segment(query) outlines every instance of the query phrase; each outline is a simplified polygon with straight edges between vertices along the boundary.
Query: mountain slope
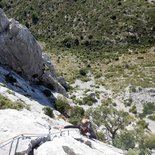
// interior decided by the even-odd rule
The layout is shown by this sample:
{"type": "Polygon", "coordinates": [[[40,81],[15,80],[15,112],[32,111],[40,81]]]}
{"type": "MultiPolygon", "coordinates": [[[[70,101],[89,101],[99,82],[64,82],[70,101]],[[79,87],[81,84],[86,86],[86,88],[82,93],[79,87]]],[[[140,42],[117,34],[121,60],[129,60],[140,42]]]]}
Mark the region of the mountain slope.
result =
{"type": "MultiPolygon", "coordinates": [[[[21,152],[27,149],[31,141],[39,137],[47,136],[48,134],[48,126],[51,126],[51,141],[46,142],[36,149],[34,155],[46,155],[51,154],[60,155],[64,155],[70,151],[75,152],[74,154],[79,154],[83,155],[86,154],[101,155],[105,154],[106,155],[123,155],[122,151],[111,146],[98,141],[93,141],[88,139],[84,137],[79,134],[78,130],[74,129],[66,130],[65,129],[61,132],[64,133],[61,135],[59,130],[58,129],[54,129],[55,126],[68,124],[62,120],[56,120],[52,119],[45,115],[34,112],[32,112],[25,110],[21,111],[13,110],[7,109],[9,110],[0,110],[0,124],[1,122],[0,133],[1,137],[0,138],[0,154],[2,155],[6,155],[8,154],[11,143],[11,142],[5,146],[1,148],[2,144],[1,143],[5,140],[9,139],[13,137],[21,134],[30,136],[30,138],[26,137],[22,139],[22,137],[19,141],[17,152],[21,152]],[[84,141],[88,141],[85,144],[84,141]],[[87,146],[91,144],[91,147],[87,146]],[[7,112],[7,117],[6,115],[7,112]],[[69,131],[69,136],[68,134],[69,131]]],[[[14,142],[13,148],[11,153],[13,153],[16,142],[16,139],[14,142]]]]}
{"type": "MultiPolygon", "coordinates": [[[[6,12],[9,16],[14,17],[29,28],[37,37],[44,41],[54,45],[57,47],[62,46],[70,48],[71,47],[76,47],[80,46],[84,49],[99,50],[99,49],[110,50],[109,47],[114,46],[124,46],[133,45],[131,46],[140,45],[147,45],[155,41],[154,14],[154,3],[149,3],[148,1],[120,0],[116,1],[110,0],[100,0],[96,1],[90,0],[89,1],[85,0],[54,0],[50,1],[40,0],[27,1],[23,0],[21,1],[1,0],[0,5],[6,12]]],[[[117,52],[119,49],[117,47],[117,52]]]]}

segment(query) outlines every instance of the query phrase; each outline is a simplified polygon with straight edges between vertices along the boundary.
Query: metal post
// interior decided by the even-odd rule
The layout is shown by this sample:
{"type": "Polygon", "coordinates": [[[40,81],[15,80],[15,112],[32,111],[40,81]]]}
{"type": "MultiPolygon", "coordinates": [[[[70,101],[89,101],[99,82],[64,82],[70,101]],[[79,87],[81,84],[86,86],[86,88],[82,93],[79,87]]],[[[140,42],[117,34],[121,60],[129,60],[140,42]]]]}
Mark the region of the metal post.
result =
{"type": "Polygon", "coordinates": [[[62,131],[60,131],[60,136],[62,136],[62,131]]]}
{"type": "Polygon", "coordinates": [[[14,153],[15,155],[18,147],[20,136],[17,140],[16,146],[15,149],[14,153]]]}
{"type": "Polygon", "coordinates": [[[11,143],[9,151],[9,155],[11,155],[12,146],[14,141],[14,138],[11,143]]]}

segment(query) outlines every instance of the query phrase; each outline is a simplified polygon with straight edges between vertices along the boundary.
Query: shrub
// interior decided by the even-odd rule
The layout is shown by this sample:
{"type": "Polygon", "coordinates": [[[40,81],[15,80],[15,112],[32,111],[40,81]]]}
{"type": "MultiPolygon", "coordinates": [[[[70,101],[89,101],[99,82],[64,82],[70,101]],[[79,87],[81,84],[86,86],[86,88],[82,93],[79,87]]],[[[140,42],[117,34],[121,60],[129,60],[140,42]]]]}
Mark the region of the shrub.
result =
{"type": "Polygon", "coordinates": [[[87,105],[92,106],[97,100],[92,96],[89,95],[83,98],[83,102],[81,102],[85,105],[87,105]]]}
{"type": "Polygon", "coordinates": [[[53,109],[52,109],[49,107],[45,107],[41,110],[43,110],[45,115],[47,115],[52,118],[54,118],[53,109]]]}
{"type": "Polygon", "coordinates": [[[130,86],[130,92],[136,93],[135,92],[137,91],[135,86],[130,86]]]}
{"type": "Polygon", "coordinates": [[[81,121],[81,118],[77,117],[70,117],[69,120],[70,123],[76,125],[81,121]]]}
{"type": "Polygon", "coordinates": [[[68,48],[75,47],[73,46],[78,46],[79,44],[79,40],[76,38],[74,38],[70,36],[68,37],[67,37],[62,41],[62,45],[68,48]]]}
{"type": "Polygon", "coordinates": [[[87,75],[88,71],[88,69],[86,68],[81,68],[79,71],[80,75],[85,76],[87,75]]]}
{"type": "Polygon", "coordinates": [[[145,140],[145,147],[151,149],[155,149],[155,135],[151,134],[153,135],[148,136],[145,140]]]}
{"type": "Polygon", "coordinates": [[[105,136],[103,132],[98,131],[97,133],[96,131],[96,136],[98,140],[105,142],[106,140],[105,136]]]}
{"type": "Polygon", "coordinates": [[[155,104],[153,103],[146,103],[143,107],[143,113],[145,116],[149,114],[152,114],[155,110],[155,104]]]}
{"type": "Polygon", "coordinates": [[[114,101],[112,104],[115,108],[117,105],[114,101]]]}
{"type": "Polygon", "coordinates": [[[155,115],[151,115],[147,117],[150,118],[148,119],[155,121],[155,115]]]}
{"type": "Polygon", "coordinates": [[[15,92],[11,91],[12,90],[7,90],[7,93],[14,95],[15,95],[15,92]]]}
{"type": "Polygon", "coordinates": [[[130,99],[126,99],[124,102],[125,106],[131,106],[132,102],[132,98],[128,98],[130,99]]]}
{"type": "Polygon", "coordinates": [[[119,135],[117,135],[115,139],[113,141],[113,145],[124,150],[128,150],[128,149],[136,147],[135,146],[135,144],[136,140],[132,131],[127,131],[129,132],[124,132],[119,135]]]}
{"type": "Polygon", "coordinates": [[[13,102],[5,97],[1,95],[0,96],[0,109],[15,109],[20,110],[24,108],[24,106],[20,103],[22,102],[13,102]]]}
{"type": "Polygon", "coordinates": [[[130,110],[129,108],[129,112],[132,112],[133,114],[137,114],[137,109],[135,105],[134,104],[131,108],[130,110]]]}
{"type": "Polygon", "coordinates": [[[37,24],[39,19],[36,13],[33,13],[32,16],[32,20],[33,24],[37,24]]]}
{"type": "Polygon", "coordinates": [[[69,117],[71,108],[69,104],[68,105],[68,101],[64,98],[61,97],[57,98],[56,103],[56,109],[65,116],[68,117],[69,117]]]}
{"type": "Polygon", "coordinates": [[[126,155],[140,155],[140,150],[136,149],[132,149],[130,148],[127,153],[126,155]]]}
{"type": "Polygon", "coordinates": [[[85,113],[85,112],[83,108],[78,106],[74,106],[73,108],[72,106],[71,112],[70,119],[69,117],[69,122],[73,124],[78,124],[83,117],[85,113]]]}
{"type": "Polygon", "coordinates": [[[83,108],[78,106],[76,106],[72,108],[71,113],[71,117],[81,117],[79,118],[83,117],[85,112],[83,108]]]}
{"type": "Polygon", "coordinates": [[[83,101],[79,99],[75,99],[77,100],[75,102],[80,105],[83,105],[83,101]]]}
{"type": "Polygon", "coordinates": [[[112,104],[113,103],[111,98],[106,99],[108,100],[103,101],[102,105],[104,106],[108,106],[112,104]]]}
{"type": "Polygon", "coordinates": [[[146,121],[142,119],[140,119],[137,123],[139,126],[143,128],[143,129],[148,128],[148,123],[146,123],[146,121]]]}

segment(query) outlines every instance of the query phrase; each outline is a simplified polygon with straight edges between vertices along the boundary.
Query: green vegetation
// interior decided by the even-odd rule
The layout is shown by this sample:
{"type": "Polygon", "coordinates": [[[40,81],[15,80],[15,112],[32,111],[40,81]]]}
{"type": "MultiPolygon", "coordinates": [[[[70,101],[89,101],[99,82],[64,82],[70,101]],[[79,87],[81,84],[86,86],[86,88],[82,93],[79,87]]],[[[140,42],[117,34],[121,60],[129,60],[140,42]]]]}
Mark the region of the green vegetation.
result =
{"type": "MultiPolygon", "coordinates": [[[[130,85],[130,93],[140,92],[142,89],[143,88],[155,87],[155,81],[153,77],[155,76],[154,71],[154,59],[152,54],[145,53],[144,55],[145,59],[143,60],[135,60],[135,54],[128,55],[121,57],[123,58],[123,62],[121,61],[118,63],[108,65],[106,70],[104,71],[105,73],[105,79],[103,82],[107,87],[113,89],[116,93],[128,86],[130,85]]],[[[128,102],[124,104],[128,106],[129,106],[131,102],[128,102]]]]}
{"type": "Polygon", "coordinates": [[[26,107],[20,102],[19,101],[13,102],[5,97],[1,95],[0,96],[0,109],[15,109],[20,110],[24,108],[26,107]]]}
{"type": "Polygon", "coordinates": [[[148,117],[150,120],[155,121],[155,114],[153,115],[148,116],[148,117]]]}
{"type": "Polygon", "coordinates": [[[135,146],[136,141],[135,136],[133,131],[127,131],[129,132],[126,131],[124,132],[120,133],[122,134],[116,136],[116,137],[113,141],[113,145],[124,150],[127,150],[132,148],[132,150],[135,146]]]}
{"type": "MultiPolygon", "coordinates": [[[[99,0],[97,3],[92,0],[87,1],[83,0],[73,1],[64,0],[64,1],[59,0],[55,1],[36,0],[30,1],[23,0],[19,1],[1,0],[0,5],[9,17],[13,17],[23,24],[27,26],[39,41],[44,44],[45,50],[51,54],[53,60],[57,67],[59,74],[64,76],[69,83],[72,83],[80,74],[83,81],[88,81],[90,77],[86,77],[86,72],[85,68],[90,68],[96,78],[105,77],[101,82],[109,88],[111,88],[117,92],[130,84],[134,87],[140,86],[143,88],[155,86],[154,72],[154,55],[152,54],[147,55],[149,49],[155,41],[154,34],[154,23],[155,25],[154,15],[155,5],[151,4],[146,1],[138,1],[128,0],[124,1],[120,0],[116,1],[110,0],[99,0]]],[[[133,92],[137,90],[133,88],[133,92]]]]}
{"type": "Polygon", "coordinates": [[[1,0],[0,5],[7,13],[10,17],[14,17],[28,27],[35,35],[39,39],[47,42],[58,47],[72,48],[76,48],[80,47],[84,50],[90,50],[93,52],[103,49],[108,52],[111,47],[116,51],[127,44],[134,46],[138,44],[141,45],[148,45],[154,41],[153,34],[152,32],[154,32],[152,26],[155,22],[154,17],[154,5],[150,4],[146,1],[136,1],[130,0],[126,1],[100,0],[97,3],[92,0],[88,1],[80,0],[76,1],[58,0],[47,1],[43,0],[37,1],[38,0],[28,1],[24,0],[20,1],[11,1],[1,0]],[[116,49],[116,44],[120,46],[116,49]]]}
{"type": "Polygon", "coordinates": [[[80,102],[78,102],[80,103],[78,104],[91,106],[97,101],[93,96],[89,95],[85,97],[84,97],[82,101],[80,102]]]}
{"type": "Polygon", "coordinates": [[[53,109],[49,107],[44,107],[42,110],[45,112],[43,113],[49,116],[49,117],[54,118],[53,109]]]}
{"type": "Polygon", "coordinates": [[[140,119],[137,123],[138,126],[143,129],[148,129],[148,123],[146,123],[146,121],[142,119],[140,119]]]}
{"type": "Polygon", "coordinates": [[[125,106],[131,106],[132,102],[132,98],[128,98],[130,99],[126,99],[124,102],[125,106]]]}
{"type": "Polygon", "coordinates": [[[144,103],[143,110],[143,115],[145,116],[149,114],[153,114],[154,111],[155,113],[155,104],[153,103],[146,103],[145,105],[144,103]]]}
{"type": "Polygon", "coordinates": [[[106,140],[104,133],[100,131],[101,132],[97,131],[99,132],[96,132],[96,136],[98,140],[105,142],[106,140]]]}
{"type": "Polygon", "coordinates": [[[112,105],[112,99],[110,98],[106,99],[108,100],[102,101],[103,102],[102,105],[107,106],[112,105]]]}
{"type": "Polygon", "coordinates": [[[104,125],[107,130],[108,131],[110,136],[111,136],[111,139],[115,139],[115,137],[116,137],[119,130],[123,130],[129,123],[130,121],[130,117],[128,113],[127,112],[119,111],[113,107],[111,106],[106,106],[102,105],[100,106],[95,109],[90,109],[86,112],[89,114],[93,117],[93,122],[99,126],[104,125]]]}
{"type": "Polygon", "coordinates": [[[146,136],[148,137],[146,138],[144,143],[145,143],[146,148],[153,149],[155,149],[155,135],[151,134],[153,135],[146,136]]]}
{"type": "Polygon", "coordinates": [[[133,114],[137,114],[137,109],[135,105],[133,105],[129,110],[129,112],[132,112],[133,114]]]}
{"type": "Polygon", "coordinates": [[[88,74],[88,69],[86,68],[81,68],[79,72],[81,74],[79,75],[86,76],[87,72],[88,74]]]}
{"type": "Polygon", "coordinates": [[[11,91],[12,90],[7,90],[8,93],[14,95],[15,95],[15,92],[11,91]]]}
{"type": "Polygon", "coordinates": [[[84,116],[85,114],[85,112],[83,108],[78,106],[73,106],[73,107],[69,105],[68,101],[67,100],[67,99],[60,97],[58,99],[57,97],[56,104],[56,109],[67,118],[68,118],[69,122],[73,124],[78,124],[84,116]]]}
{"type": "Polygon", "coordinates": [[[77,125],[81,120],[84,116],[85,114],[85,112],[83,108],[78,106],[74,106],[73,108],[72,106],[71,114],[69,120],[70,123],[77,125]]]}
{"type": "Polygon", "coordinates": [[[56,99],[58,100],[54,101],[56,102],[56,110],[57,110],[62,114],[67,117],[69,117],[71,109],[71,107],[68,102],[67,99],[63,98],[64,97],[60,97],[56,99]]]}

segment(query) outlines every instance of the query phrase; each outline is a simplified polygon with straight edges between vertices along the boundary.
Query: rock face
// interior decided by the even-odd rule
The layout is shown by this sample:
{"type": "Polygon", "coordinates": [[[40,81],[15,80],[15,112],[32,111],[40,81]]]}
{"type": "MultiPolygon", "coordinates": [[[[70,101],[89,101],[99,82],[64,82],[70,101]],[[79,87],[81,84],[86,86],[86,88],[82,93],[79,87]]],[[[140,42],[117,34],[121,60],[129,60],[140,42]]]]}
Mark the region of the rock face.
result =
{"type": "Polygon", "coordinates": [[[61,130],[55,129],[55,126],[63,126],[68,123],[61,120],[56,120],[49,117],[45,115],[40,113],[32,112],[26,110],[20,111],[8,109],[6,110],[0,110],[0,125],[1,123],[0,130],[0,155],[8,155],[9,153],[11,141],[14,140],[13,147],[11,151],[11,155],[13,154],[16,146],[17,141],[14,139],[10,139],[11,138],[18,135],[22,135],[21,139],[19,139],[18,147],[16,151],[18,155],[25,155],[26,153],[21,152],[29,152],[31,146],[35,146],[35,144],[41,140],[43,141],[34,149],[34,155],[90,155],[124,155],[124,152],[121,150],[109,145],[96,140],[91,140],[81,135],[77,129],[65,129],[61,130]],[[2,146],[4,145],[3,141],[6,141],[8,145],[2,146]],[[49,133],[49,125],[51,129],[49,133]],[[48,136],[50,132],[50,137],[48,136]],[[10,140],[9,142],[5,140],[10,140]],[[43,138],[46,137],[46,139],[43,138]]]}
{"type": "Polygon", "coordinates": [[[41,81],[44,85],[49,86],[50,86],[56,91],[63,94],[64,95],[66,95],[66,92],[63,86],[58,82],[54,68],[47,55],[45,54],[42,55],[42,51],[39,45],[29,30],[18,22],[13,19],[8,19],[2,9],[0,9],[0,59],[0,63],[8,66],[17,72],[20,73],[25,76],[30,80],[35,81],[41,81]]]}

